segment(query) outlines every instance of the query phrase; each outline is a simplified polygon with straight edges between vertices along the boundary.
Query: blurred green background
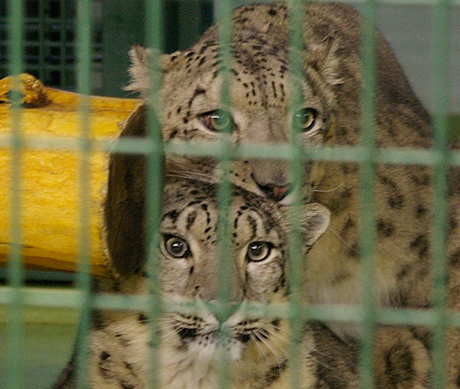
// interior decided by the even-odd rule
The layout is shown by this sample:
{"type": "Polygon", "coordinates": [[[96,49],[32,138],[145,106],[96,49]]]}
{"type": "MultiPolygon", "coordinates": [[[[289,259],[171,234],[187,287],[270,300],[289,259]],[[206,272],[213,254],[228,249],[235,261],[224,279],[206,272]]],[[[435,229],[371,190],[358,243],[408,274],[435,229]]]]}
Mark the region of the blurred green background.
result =
{"type": "MultiPolygon", "coordinates": [[[[60,309],[29,307],[23,310],[24,327],[22,350],[22,387],[29,389],[50,388],[69,359],[71,354],[77,331],[78,315],[77,311],[68,309],[60,309]]],[[[6,360],[8,358],[6,337],[8,333],[7,323],[8,319],[8,312],[6,307],[0,305],[0,388],[6,388],[5,378],[7,365],[6,360]]]]}

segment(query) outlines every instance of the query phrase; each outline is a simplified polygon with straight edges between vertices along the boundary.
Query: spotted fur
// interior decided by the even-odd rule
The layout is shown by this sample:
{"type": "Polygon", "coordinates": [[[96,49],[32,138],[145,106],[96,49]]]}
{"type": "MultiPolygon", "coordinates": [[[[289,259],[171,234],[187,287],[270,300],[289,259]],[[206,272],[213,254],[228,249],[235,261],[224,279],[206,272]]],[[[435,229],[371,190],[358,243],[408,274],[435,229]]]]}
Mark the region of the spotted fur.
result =
{"type": "MultiPolygon", "coordinates": [[[[165,303],[198,303],[198,309],[181,311],[177,308],[162,314],[159,323],[160,332],[159,359],[153,363],[159,366],[161,388],[217,388],[218,376],[217,358],[221,350],[227,351],[231,368],[233,388],[272,388],[285,387],[288,379],[289,321],[284,318],[244,313],[246,304],[287,303],[289,294],[287,280],[288,264],[287,235],[289,231],[285,207],[236,188],[229,215],[232,248],[228,273],[230,285],[229,300],[240,305],[221,320],[204,304],[212,304],[218,297],[219,278],[218,213],[214,187],[197,181],[169,180],[164,188],[164,205],[160,225],[162,238],[160,255],[156,264],[159,270],[159,293],[153,291],[165,303]],[[268,250],[266,256],[250,257],[249,252],[251,245],[261,241],[268,250]],[[184,247],[171,245],[172,241],[187,245],[178,257],[173,250],[184,247]],[[218,337],[221,329],[228,331],[228,337],[225,341],[218,337]]],[[[95,314],[89,337],[89,380],[91,388],[132,389],[146,389],[151,338],[147,315],[139,312],[102,311],[95,314]]],[[[302,235],[305,243],[304,255],[326,229],[329,222],[329,211],[319,204],[308,204],[302,207],[302,235]]],[[[304,331],[302,346],[302,381],[315,388],[316,364],[309,356],[316,352],[316,333],[330,333],[321,325],[312,323],[304,331]]],[[[129,294],[147,294],[148,290],[144,268],[125,279],[118,278],[99,282],[98,291],[129,294]]],[[[75,387],[75,372],[69,367],[56,387],[62,389],[75,387]]],[[[354,374],[351,364],[342,368],[343,374],[354,374]]],[[[337,348],[348,349],[337,338],[337,348]]]]}
{"type": "MultiPolygon", "coordinates": [[[[159,287],[153,287],[153,293],[165,304],[181,304],[182,308],[172,308],[160,314],[158,329],[159,341],[155,347],[157,359],[149,359],[153,345],[149,314],[136,311],[98,311],[94,313],[88,337],[88,380],[90,389],[146,389],[149,371],[155,365],[161,389],[199,389],[218,388],[218,358],[228,357],[228,370],[231,374],[231,388],[289,388],[292,371],[290,356],[293,349],[299,351],[299,372],[295,374],[302,389],[359,388],[357,363],[359,346],[356,340],[339,338],[322,323],[303,321],[300,341],[294,348],[289,319],[257,313],[245,313],[246,308],[288,303],[290,298],[287,239],[290,232],[287,207],[240,189],[235,189],[228,218],[231,241],[230,264],[226,273],[230,287],[228,312],[219,316],[212,311],[219,292],[220,251],[217,238],[219,221],[215,186],[195,181],[167,180],[164,190],[164,207],[160,222],[161,246],[159,257],[153,262],[159,273],[159,287]],[[259,254],[257,242],[266,244],[269,249],[266,256],[259,254]],[[175,256],[171,242],[186,243],[185,247],[178,245],[180,255],[175,256]],[[249,250],[254,243],[257,247],[252,257],[249,250]],[[227,332],[228,337],[219,338],[221,329],[227,332]],[[188,303],[197,303],[197,308],[185,308],[188,303]]],[[[427,388],[429,381],[429,358],[425,345],[408,329],[396,327],[380,327],[377,333],[377,346],[375,352],[377,388],[427,388]]],[[[307,253],[328,227],[331,213],[320,204],[305,204],[300,209],[299,216],[303,241],[302,256],[307,257],[307,253]]],[[[116,277],[98,282],[97,292],[130,295],[147,295],[150,289],[142,266],[127,278],[116,277]]],[[[75,355],[53,389],[76,389],[75,355]]]]}
{"type": "MultiPolygon", "coordinates": [[[[305,5],[305,22],[303,27],[304,51],[298,53],[289,48],[287,7],[285,3],[242,7],[234,12],[229,112],[234,123],[231,139],[237,143],[262,142],[280,144],[291,140],[291,129],[294,118],[288,107],[293,85],[299,86],[302,93],[301,108],[315,111],[315,122],[300,137],[305,145],[355,146],[360,144],[361,126],[361,52],[360,47],[361,17],[353,8],[342,4],[309,3],[305,5]],[[289,71],[290,53],[301,55],[303,65],[301,75],[289,71]]],[[[376,257],[375,291],[378,306],[428,308],[432,306],[432,251],[433,169],[417,165],[377,164],[375,185],[376,257]]],[[[305,162],[303,192],[305,200],[326,205],[332,213],[330,228],[310,252],[305,266],[306,298],[313,303],[356,305],[361,296],[359,231],[360,225],[360,171],[357,163],[305,162]]],[[[220,108],[221,67],[216,26],[212,27],[188,50],[161,57],[163,84],[151,102],[158,110],[164,140],[216,140],[222,136],[219,132],[210,130],[206,115],[220,108]]],[[[395,56],[382,36],[376,33],[376,92],[375,122],[377,147],[433,148],[433,137],[430,117],[413,92],[395,56]]],[[[119,178],[109,181],[108,205],[106,209],[108,248],[115,266],[122,274],[141,265],[144,257],[139,251],[138,234],[133,229],[138,224],[130,214],[131,206],[139,208],[136,198],[144,187],[141,177],[120,158],[117,165],[129,182],[120,184],[119,178]],[[120,235],[131,237],[122,241],[120,235]]],[[[256,159],[234,161],[231,180],[237,185],[262,197],[275,199],[287,204],[292,200],[285,189],[291,185],[286,161],[256,159]]],[[[449,172],[449,208],[447,256],[450,264],[448,279],[450,308],[458,309],[460,248],[458,236],[460,175],[455,168],[449,172]]],[[[166,156],[166,174],[217,183],[220,176],[219,164],[212,158],[166,156]]],[[[148,96],[147,52],[138,47],[133,49],[132,88],[148,96]]],[[[460,335],[453,329],[449,334],[448,350],[449,362],[448,379],[452,388],[460,387],[460,335]]],[[[145,131],[145,105],[141,104],[124,126],[121,136],[143,135],[145,131]]],[[[344,338],[357,336],[356,327],[330,323],[334,332],[344,338]]],[[[424,338],[430,338],[425,330],[424,338]]]]}
{"type": "MultiPolygon", "coordinates": [[[[290,73],[288,67],[289,53],[287,6],[283,3],[242,7],[234,12],[230,93],[231,99],[230,113],[234,122],[232,137],[237,143],[264,142],[276,144],[290,141],[293,118],[289,115],[289,101],[293,84],[300,86],[303,98],[301,107],[315,111],[315,124],[300,135],[305,145],[359,145],[361,122],[360,92],[361,88],[360,15],[352,8],[342,4],[309,3],[305,7],[303,72],[300,76],[290,73]]],[[[429,261],[430,249],[431,169],[427,167],[379,164],[375,186],[377,247],[377,301],[384,306],[426,307],[431,304],[429,261]]],[[[360,288],[358,279],[360,260],[358,239],[360,200],[359,166],[352,163],[332,163],[310,162],[305,165],[304,192],[305,200],[325,204],[332,212],[331,226],[324,239],[313,249],[308,262],[308,297],[312,302],[356,304],[359,300],[360,288]]],[[[162,57],[163,83],[156,103],[160,108],[161,129],[165,140],[217,140],[221,134],[206,127],[202,116],[219,108],[221,79],[218,71],[221,67],[217,41],[217,28],[213,27],[189,50],[162,57]]],[[[433,144],[429,117],[410,87],[399,64],[382,36],[377,33],[376,143],[382,147],[402,147],[429,148],[433,144]]],[[[264,197],[275,196],[269,187],[283,188],[290,185],[287,162],[281,160],[256,159],[234,162],[232,180],[236,185],[264,197]]],[[[166,174],[213,182],[219,180],[219,171],[213,158],[166,156],[166,174]]],[[[147,93],[148,79],[145,67],[149,54],[137,46],[133,51],[133,88],[147,93]]],[[[143,135],[145,131],[145,108],[142,104],[124,126],[122,136],[143,135]]],[[[109,189],[109,200],[122,190],[129,197],[130,189],[117,181],[109,189]]],[[[116,246],[118,231],[109,226],[107,235],[111,252],[111,239],[116,246]]],[[[129,257],[117,252],[112,257],[117,264],[129,257]]],[[[283,192],[281,202],[290,203],[292,197],[283,192]]],[[[109,201],[107,211],[109,220],[115,213],[109,201]]]]}

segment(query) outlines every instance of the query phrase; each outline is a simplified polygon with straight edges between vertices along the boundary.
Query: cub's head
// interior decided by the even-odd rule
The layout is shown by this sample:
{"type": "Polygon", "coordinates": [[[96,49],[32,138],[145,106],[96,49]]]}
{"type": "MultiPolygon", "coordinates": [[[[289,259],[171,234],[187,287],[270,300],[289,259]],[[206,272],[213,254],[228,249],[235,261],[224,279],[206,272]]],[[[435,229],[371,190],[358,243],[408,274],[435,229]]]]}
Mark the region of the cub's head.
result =
{"type": "MultiPolygon", "coordinates": [[[[219,250],[218,231],[219,212],[216,201],[216,186],[194,181],[178,179],[180,180],[168,180],[164,190],[163,214],[160,227],[162,236],[163,271],[161,275],[163,293],[171,297],[177,295],[191,299],[213,300],[217,298],[219,264],[221,257],[219,250]]],[[[266,303],[283,300],[286,295],[286,262],[288,254],[288,236],[290,232],[287,207],[235,187],[228,217],[231,251],[226,253],[231,261],[232,294],[231,299],[235,301],[245,300],[266,303]]],[[[302,205],[301,228],[304,255],[311,246],[327,229],[329,222],[329,211],[321,204],[302,205]]]]}
{"type": "MultiPolygon", "coordinates": [[[[278,364],[285,355],[285,348],[288,337],[287,320],[245,313],[244,307],[250,303],[266,304],[287,302],[289,293],[288,276],[288,235],[290,231],[286,207],[239,189],[235,190],[228,217],[229,227],[230,249],[224,253],[229,261],[225,276],[230,286],[229,299],[232,311],[219,318],[207,304],[213,305],[218,297],[219,287],[219,272],[222,262],[218,239],[219,229],[219,217],[214,186],[193,181],[177,180],[168,180],[164,189],[164,209],[160,224],[161,242],[159,265],[160,294],[166,303],[198,303],[200,308],[183,311],[179,309],[164,314],[161,323],[165,356],[169,360],[184,360],[212,365],[216,351],[222,345],[219,341],[219,332],[223,329],[229,334],[226,346],[236,364],[241,363],[242,370],[248,372],[247,363],[262,361],[278,364]]],[[[303,256],[326,229],[329,223],[329,210],[318,204],[303,205],[300,217],[303,248],[303,256]]]]}

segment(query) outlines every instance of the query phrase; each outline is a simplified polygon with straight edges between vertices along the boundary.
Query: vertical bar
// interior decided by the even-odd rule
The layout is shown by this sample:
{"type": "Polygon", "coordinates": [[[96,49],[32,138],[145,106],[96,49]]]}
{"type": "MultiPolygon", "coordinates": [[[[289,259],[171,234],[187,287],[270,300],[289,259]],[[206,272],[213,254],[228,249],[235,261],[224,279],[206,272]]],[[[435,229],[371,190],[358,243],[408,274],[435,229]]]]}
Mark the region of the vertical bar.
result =
{"type": "MultiPolygon", "coordinates": [[[[152,103],[148,105],[147,116],[147,135],[148,141],[152,146],[152,150],[146,157],[147,161],[146,176],[146,188],[147,236],[147,273],[149,277],[149,288],[151,292],[152,302],[149,313],[150,321],[151,346],[148,382],[148,388],[159,388],[161,383],[161,373],[159,367],[161,365],[159,349],[160,343],[160,333],[159,318],[162,313],[162,304],[160,296],[157,292],[159,288],[159,268],[158,264],[159,250],[159,226],[162,208],[162,182],[163,176],[162,163],[164,155],[158,112],[161,112],[161,106],[152,103]]],[[[156,96],[160,87],[161,78],[160,59],[159,54],[163,48],[162,29],[162,19],[163,5],[161,0],[148,0],[146,6],[146,44],[153,49],[153,54],[149,63],[151,79],[150,92],[150,102],[157,101],[156,96]]]]}
{"type": "MultiPolygon", "coordinates": [[[[218,197],[220,220],[218,241],[220,245],[220,265],[221,265],[219,277],[219,302],[223,304],[227,303],[230,292],[230,283],[228,279],[228,275],[230,270],[230,262],[232,258],[228,255],[232,250],[229,234],[228,212],[231,200],[231,185],[229,176],[232,159],[231,157],[232,151],[229,137],[231,132],[231,128],[224,129],[222,144],[224,148],[223,156],[219,162],[223,175],[219,188],[218,197]]],[[[227,0],[216,4],[217,16],[219,20],[219,51],[221,67],[219,69],[220,76],[223,78],[220,100],[220,106],[223,111],[230,112],[230,108],[231,104],[229,92],[230,80],[231,58],[232,30],[230,15],[232,11],[231,2],[227,0]]]]}
{"type": "Polygon", "coordinates": [[[9,0],[8,5],[8,28],[9,73],[14,76],[11,98],[12,102],[11,119],[11,138],[12,142],[10,178],[11,182],[10,189],[10,229],[9,234],[11,243],[8,258],[9,263],[8,278],[12,299],[9,308],[8,349],[7,389],[19,389],[22,383],[21,370],[21,355],[23,346],[22,303],[21,289],[23,285],[23,277],[21,243],[21,173],[22,141],[20,107],[20,93],[19,76],[22,72],[23,44],[22,45],[24,23],[23,6],[23,0],[9,0]]]}
{"type": "Polygon", "coordinates": [[[44,52],[45,48],[45,37],[44,30],[46,25],[45,20],[46,16],[44,10],[44,6],[43,2],[39,2],[38,7],[39,7],[38,34],[38,38],[39,42],[35,43],[38,47],[39,52],[39,56],[38,61],[39,61],[38,72],[38,78],[41,80],[45,80],[45,56],[44,52]]]}
{"type": "Polygon", "coordinates": [[[90,320],[92,295],[91,297],[90,252],[90,168],[91,145],[90,136],[90,103],[89,99],[91,75],[91,0],[77,0],[77,47],[77,90],[80,95],[79,106],[80,123],[79,174],[80,189],[79,210],[79,240],[78,244],[79,256],[77,283],[82,297],[82,302],[79,339],[81,343],[78,352],[77,364],[78,368],[77,387],[83,389],[88,388],[87,375],[88,367],[86,342],[90,320]]]}
{"type": "Polygon", "coordinates": [[[189,2],[185,1],[186,2],[178,2],[178,49],[181,50],[188,47],[195,42],[200,33],[201,24],[200,9],[201,1],[193,1],[189,2]]]}
{"type": "MultiPolygon", "coordinates": [[[[218,252],[219,258],[218,265],[218,303],[219,307],[218,314],[219,323],[222,324],[231,314],[230,300],[231,282],[230,276],[233,258],[233,249],[230,237],[229,215],[231,200],[231,192],[230,171],[233,158],[233,153],[230,140],[231,130],[230,126],[222,132],[221,146],[223,146],[223,156],[219,162],[219,167],[222,172],[222,179],[219,184],[217,196],[219,216],[218,229],[218,252]]],[[[232,3],[228,0],[216,2],[216,14],[219,21],[218,31],[219,35],[219,48],[220,64],[219,73],[222,78],[222,83],[220,99],[220,106],[222,111],[228,113],[231,105],[230,96],[232,29],[231,17],[232,3]]],[[[217,356],[218,360],[219,383],[218,387],[223,389],[230,388],[232,373],[228,367],[230,363],[229,355],[225,348],[221,347],[217,356]]],[[[220,326],[219,337],[221,343],[225,341],[229,334],[220,326]]]]}
{"type": "Polygon", "coordinates": [[[435,151],[439,158],[434,168],[433,197],[434,203],[432,243],[433,247],[433,296],[435,315],[435,324],[433,328],[433,387],[441,389],[446,387],[446,329],[448,325],[447,304],[446,306],[447,292],[446,282],[447,278],[446,247],[447,234],[446,229],[446,224],[448,213],[447,184],[447,175],[449,167],[449,158],[447,148],[447,112],[448,100],[446,91],[448,91],[448,40],[447,27],[449,7],[449,0],[439,0],[435,7],[434,32],[433,43],[435,95],[434,129],[435,151]]]}
{"type": "Polygon", "coordinates": [[[376,152],[375,137],[375,117],[376,59],[375,52],[376,22],[376,0],[366,0],[362,7],[363,20],[362,31],[362,70],[363,82],[362,89],[361,140],[365,155],[361,168],[361,208],[360,239],[359,243],[361,252],[362,292],[361,298],[364,315],[362,325],[362,345],[360,351],[359,365],[360,369],[361,388],[374,388],[373,362],[373,355],[375,321],[375,310],[376,302],[374,284],[375,286],[375,268],[374,245],[375,238],[374,201],[375,163],[374,157],[376,152]]]}
{"type": "MultiPolygon", "coordinates": [[[[293,157],[290,161],[290,173],[294,183],[294,202],[289,209],[289,219],[291,228],[288,240],[289,254],[288,258],[290,271],[289,279],[291,312],[290,321],[291,328],[289,354],[290,380],[290,388],[301,388],[300,374],[301,368],[301,353],[302,331],[305,315],[302,309],[303,303],[302,286],[305,273],[302,255],[302,241],[300,233],[301,195],[301,189],[303,185],[303,161],[301,157],[302,149],[301,150],[302,141],[300,135],[301,129],[296,125],[297,121],[294,120],[291,130],[291,145],[294,151],[293,157]]],[[[300,84],[296,82],[296,77],[303,77],[303,53],[304,49],[303,34],[303,22],[308,23],[308,19],[304,21],[305,13],[302,0],[290,0],[288,4],[290,30],[289,34],[291,50],[289,61],[291,70],[291,82],[293,89],[290,98],[289,116],[293,117],[300,108],[303,98],[300,84]]]]}
{"type": "MultiPolygon", "coordinates": [[[[67,1],[63,0],[60,0],[61,13],[60,24],[61,35],[60,36],[60,48],[61,50],[59,62],[60,66],[59,79],[60,77],[60,84],[59,84],[61,88],[65,88],[68,86],[66,80],[66,56],[67,44],[66,40],[67,28],[67,4],[66,6],[67,1]]],[[[50,23],[49,19],[48,21],[49,25],[50,23]]]]}

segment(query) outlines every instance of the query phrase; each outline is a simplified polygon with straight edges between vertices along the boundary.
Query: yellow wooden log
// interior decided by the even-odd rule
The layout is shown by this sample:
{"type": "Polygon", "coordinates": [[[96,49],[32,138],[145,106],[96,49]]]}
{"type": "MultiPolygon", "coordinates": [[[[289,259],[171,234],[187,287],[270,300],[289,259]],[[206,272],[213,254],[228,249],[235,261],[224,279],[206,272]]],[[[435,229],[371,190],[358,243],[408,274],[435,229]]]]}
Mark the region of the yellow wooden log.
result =
{"type": "MultiPolygon", "coordinates": [[[[68,271],[77,270],[80,190],[79,185],[79,166],[80,158],[78,150],[28,147],[23,150],[21,156],[21,194],[20,192],[22,254],[25,268],[29,268],[68,271]]],[[[20,113],[20,128],[22,137],[25,141],[36,138],[49,139],[64,138],[74,143],[79,138],[80,120],[78,109],[79,95],[72,93],[44,87],[42,83],[30,75],[22,75],[20,79],[24,106],[20,113]]],[[[11,240],[9,234],[11,191],[11,152],[7,140],[11,130],[11,108],[8,98],[12,80],[8,77],[0,80],[0,138],[6,142],[0,144],[0,266],[6,266],[11,240]]],[[[90,218],[91,252],[92,274],[99,276],[106,274],[104,254],[101,237],[101,208],[107,181],[107,171],[108,159],[106,153],[99,151],[91,154],[90,165],[91,182],[90,199],[90,218]]],[[[99,97],[91,96],[90,101],[90,116],[91,140],[114,139],[119,133],[118,123],[126,119],[138,104],[140,100],[99,97]]]]}

